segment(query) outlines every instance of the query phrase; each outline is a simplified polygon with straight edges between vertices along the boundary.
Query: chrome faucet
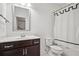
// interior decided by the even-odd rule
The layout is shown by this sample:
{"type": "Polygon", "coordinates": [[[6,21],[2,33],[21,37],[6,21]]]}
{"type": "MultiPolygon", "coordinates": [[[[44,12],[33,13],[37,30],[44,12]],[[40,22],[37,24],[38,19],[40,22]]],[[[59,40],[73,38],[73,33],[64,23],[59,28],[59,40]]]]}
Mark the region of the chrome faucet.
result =
{"type": "Polygon", "coordinates": [[[25,37],[26,35],[23,33],[22,32],[21,37],[25,37]]]}

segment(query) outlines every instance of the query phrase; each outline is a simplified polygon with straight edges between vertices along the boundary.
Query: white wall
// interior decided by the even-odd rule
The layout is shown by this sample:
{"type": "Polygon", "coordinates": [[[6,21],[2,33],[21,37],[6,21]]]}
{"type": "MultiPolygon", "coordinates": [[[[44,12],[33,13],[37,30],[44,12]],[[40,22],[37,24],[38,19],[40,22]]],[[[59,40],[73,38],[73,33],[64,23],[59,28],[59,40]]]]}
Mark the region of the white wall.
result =
{"type": "Polygon", "coordinates": [[[32,4],[31,15],[31,33],[33,33],[41,37],[41,49],[42,55],[44,53],[45,45],[45,41],[46,37],[53,37],[53,27],[54,21],[53,17],[54,17],[51,13],[51,9],[52,5],[50,4],[32,4]]]}
{"type": "MultiPolygon", "coordinates": [[[[55,3],[57,4],[49,3],[34,3],[36,4],[33,3],[31,7],[32,8],[31,11],[31,32],[33,33],[37,33],[37,32],[41,33],[43,30],[45,32],[46,35],[46,36],[50,34],[51,35],[50,32],[51,34],[51,30],[53,31],[53,29],[54,28],[50,29],[52,26],[53,28],[54,21],[53,17],[54,18],[53,14],[53,10],[55,10],[63,6],[65,4],[61,4],[55,3]],[[47,33],[50,33],[47,34],[46,33],[47,33]],[[53,22],[53,23],[52,24],[52,22],[53,22]],[[51,25],[50,26],[50,24],[51,24],[51,25]],[[38,28],[38,26],[39,26],[39,27],[38,28]]],[[[11,22],[7,24],[7,30],[6,28],[7,32],[6,30],[8,36],[9,35],[18,35],[22,33],[30,33],[26,31],[24,31],[20,32],[22,31],[18,32],[20,31],[16,32],[17,31],[13,32],[12,29],[13,24],[12,26],[13,23],[12,20],[13,22],[12,8],[12,4],[8,3],[5,5],[6,9],[6,18],[11,22]]],[[[52,34],[53,34],[53,33],[52,32],[52,34]]]]}
{"type": "MultiPolygon", "coordinates": [[[[0,16],[0,37],[4,37],[6,34],[6,24],[4,19],[0,16]]],[[[0,15],[4,15],[2,16],[7,17],[5,16],[6,12],[6,8],[4,8],[5,4],[0,4],[0,15]]]]}
{"type": "Polygon", "coordinates": [[[33,32],[33,33],[40,33],[41,34],[43,32],[46,36],[50,36],[51,34],[50,33],[52,32],[52,28],[54,27],[52,25],[54,24],[52,22],[54,22],[54,20],[53,20],[53,15],[51,14],[51,9],[50,9],[51,7],[50,7],[50,4],[33,4],[32,9],[31,9],[31,32],[33,32]],[[41,7],[41,6],[43,6],[41,7]],[[49,35],[50,34],[50,35],[49,35]]]}

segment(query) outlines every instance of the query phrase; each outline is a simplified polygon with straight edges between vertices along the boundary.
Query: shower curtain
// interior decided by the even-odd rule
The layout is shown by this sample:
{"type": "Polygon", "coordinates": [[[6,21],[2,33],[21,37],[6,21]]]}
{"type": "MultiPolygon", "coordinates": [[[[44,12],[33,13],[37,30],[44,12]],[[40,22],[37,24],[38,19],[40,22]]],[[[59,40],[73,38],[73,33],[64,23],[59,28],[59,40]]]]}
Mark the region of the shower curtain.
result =
{"type": "MultiPolygon", "coordinates": [[[[58,16],[55,15],[55,22],[54,31],[54,35],[55,39],[58,39],[66,41],[75,43],[79,43],[79,5],[78,8],[74,10],[70,10],[69,12],[65,12],[64,14],[61,14],[58,16]]],[[[67,9],[69,7],[64,8],[67,9]]],[[[72,5],[75,6],[75,4],[72,5]]],[[[57,12],[59,12],[58,10],[57,12]]]]}

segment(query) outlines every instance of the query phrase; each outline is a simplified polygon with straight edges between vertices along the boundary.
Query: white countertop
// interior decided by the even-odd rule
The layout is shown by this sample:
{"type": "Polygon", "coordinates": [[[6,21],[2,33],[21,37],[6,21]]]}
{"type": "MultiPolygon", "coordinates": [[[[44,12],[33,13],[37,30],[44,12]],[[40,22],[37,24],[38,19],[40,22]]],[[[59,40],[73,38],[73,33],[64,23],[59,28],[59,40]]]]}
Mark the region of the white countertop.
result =
{"type": "Polygon", "coordinates": [[[19,37],[6,37],[0,38],[0,43],[7,42],[18,41],[25,40],[29,40],[41,38],[37,36],[29,36],[21,37],[17,36],[19,37]]]}

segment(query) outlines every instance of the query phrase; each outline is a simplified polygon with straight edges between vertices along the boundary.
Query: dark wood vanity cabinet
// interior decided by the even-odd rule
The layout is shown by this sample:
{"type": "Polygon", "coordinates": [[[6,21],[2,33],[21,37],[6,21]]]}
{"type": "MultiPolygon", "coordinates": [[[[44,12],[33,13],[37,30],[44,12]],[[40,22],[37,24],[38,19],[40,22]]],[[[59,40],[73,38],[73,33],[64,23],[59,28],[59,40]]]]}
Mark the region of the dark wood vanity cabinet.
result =
{"type": "Polygon", "coordinates": [[[40,50],[39,45],[35,45],[35,46],[28,47],[26,48],[27,50],[27,56],[39,56],[40,54],[40,50]]]}
{"type": "Polygon", "coordinates": [[[31,39],[33,40],[28,40],[18,41],[10,42],[0,43],[0,56],[40,56],[40,39],[31,39]]]}
{"type": "Polygon", "coordinates": [[[0,56],[22,56],[23,54],[23,49],[19,49],[21,48],[17,49],[13,49],[4,51],[0,51],[0,56]]]}

